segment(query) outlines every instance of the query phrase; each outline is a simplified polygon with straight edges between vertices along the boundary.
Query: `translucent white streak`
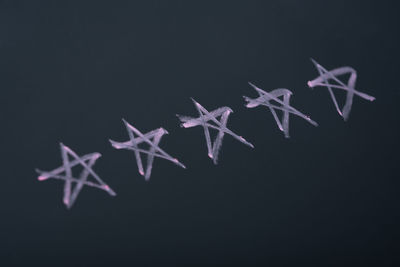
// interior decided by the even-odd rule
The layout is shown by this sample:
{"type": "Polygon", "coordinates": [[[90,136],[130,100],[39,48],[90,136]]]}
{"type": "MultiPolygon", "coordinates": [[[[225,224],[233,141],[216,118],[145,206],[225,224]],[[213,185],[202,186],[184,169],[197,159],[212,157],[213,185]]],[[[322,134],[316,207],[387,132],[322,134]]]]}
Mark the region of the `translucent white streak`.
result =
{"type": "Polygon", "coordinates": [[[43,181],[51,178],[56,179],[65,180],[64,188],[64,192],[63,201],[67,208],[71,208],[79,194],[84,185],[101,189],[107,192],[112,196],[115,196],[116,194],[108,185],[104,183],[101,179],[92,169],[92,167],[101,154],[97,152],[85,155],[80,157],[68,147],[60,143],[61,153],[63,164],[64,165],[51,171],[44,171],[36,170],[39,174],[38,180],[43,181]],[[71,168],[78,165],[82,165],[83,169],[78,179],[73,177],[71,168]],[[89,174],[94,178],[96,182],[87,181],[89,174]],[[69,156],[73,156],[74,160],[70,161],[69,156]],[[72,183],[77,183],[73,189],[72,187],[72,183]],[[66,172],[63,174],[61,173],[66,172]]]}
{"type": "Polygon", "coordinates": [[[337,112],[342,116],[345,121],[348,119],[352,106],[353,99],[354,95],[357,95],[364,99],[371,101],[375,101],[374,97],[361,92],[355,90],[355,85],[357,77],[357,73],[353,68],[349,67],[342,67],[338,68],[328,71],[318,63],[312,59],[311,60],[319,72],[320,76],[311,81],[308,82],[308,86],[311,88],[319,86],[327,87],[327,88],[336,108],[337,112]],[[334,94],[333,93],[332,88],[344,90],[347,92],[346,96],[346,100],[342,110],[340,109],[334,94]],[[347,85],[336,77],[346,74],[350,74],[349,81],[348,79],[347,85]],[[337,82],[335,84],[329,83],[329,81],[337,82]]]}
{"type": "Polygon", "coordinates": [[[135,155],[139,173],[144,176],[146,181],[150,179],[154,158],[155,157],[166,159],[183,168],[187,168],[184,165],[161,149],[158,145],[163,135],[169,133],[163,128],[159,128],[149,132],[143,135],[140,131],[123,119],[123,121],[126,127],[130,140],[125,142],[118,142],[111,140],[110,141],[113,147],[117,149],[125,149],[133,151],[135,155]],[[140,153],[147,154],[147,159],[146,172],[144,172],[143,164],[140,153]],[[148,151],[140,148],[137,146],[141,143],[147,143],[151,147],[148,151]],[[138,136],[136,138],[134,134],[138,136]]]}
{"type": "Polygon", "coordinates": [[[192,100],[195,106],[200,115],[198,118],[194,118],[186,116],[178,115],[177,116],[180,120],[182,122],[181,127],[188,128],[199,126],[203,127],[207,145],[208,155],[213,161],[217,165],[219,152],[221,148],[224,134],[228,134],[232,136],[236,139],[245,144],[253,148],[255,147],[241,136],[239,136],[227,128],[227,124],[229,115],[234,111],[228,107],[221,107],[217,109],[210,112],[208,111],[201,105],[193,99],[192,100]],[[212,144],[210,135],[209,128],[216,129],[218,132],[214,142],[212,144]],[[209,121],[214,123],[215,125],[208,123],[209,121]],[[217,117],[221,117],[219,121],[218,121],[217,117]]]}
{"type": "Polygon", "coordinates": [[[266,92],[253,84],[249,82],[250,85],[256,90],[260,97],[254,99],[244,96],[245,101],[247,102],[246,105],[247,108],[252,108],[256,107],[260,105],[268,107],[272,114],[280,130],[283,131],[286,138],[289,138],[289,114],[291,113],[300,117],[304,119],[313,125],[318,127],[318,124],[309,117],[294,108],[290,106],[290,98],[292,94],[290,90],[282,88],[273,90],[270,92],[266,92]],[[280,121],[276,113],[275,109],[281,110],[283,113],[282,117],[282,121],[280,121]],[[279,106],[270,102],[270,101],[274,101],[279,104],[281,105],[279,106]],[[283,101],[278,98],[283,96],[283,101]]]}

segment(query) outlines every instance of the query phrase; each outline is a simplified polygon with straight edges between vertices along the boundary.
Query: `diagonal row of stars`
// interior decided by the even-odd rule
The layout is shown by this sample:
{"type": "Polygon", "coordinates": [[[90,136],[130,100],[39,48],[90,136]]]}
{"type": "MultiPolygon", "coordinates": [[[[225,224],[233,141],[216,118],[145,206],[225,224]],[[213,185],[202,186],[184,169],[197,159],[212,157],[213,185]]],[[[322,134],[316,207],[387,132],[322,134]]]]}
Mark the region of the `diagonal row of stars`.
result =
{"type": "MultiPolygon", "coordinates": [[[[102,155],[96,152],[84,155],[80,157],[68,147],[61,143],[60,146],[63,165],[51,171],[36,170],[39,175],[38,180],[59,179],[64,181],[64,189],[63,202],[67,208],[71,208],[75,202],[83,186],[94,187],[105,191],[112,196],[117,195],[93,170],[94,163],[102,155]],[[79,164],[83,169],[79,176],[75,177],[71,169],[79,164]],[[93,177],[92,181],[88,181],[89,174],[93,177]]],[[[171,156],[159,146],[162,136],[169,133],[162,127],[147,133],[143,133],[123,119],[130,140],[124,142],[110,141],[111,145],[117,149],[133,150],[139,173],[148,181],[151,175],[154,159],[158,157],[169,161],[182,168],[187,168],[178,159],[171,156]],[[141,154],[147,155],[146,165],[143,166],[141,154]],[[149,147],[148,151],[138,146],[146,143],[149,147]]],[[[344,120],[348,119],[351,110],[354,94],[371,102],[376,98],[355,90],[355,84],[357,76],[356,71],[350,67],[341,67],[328,71],[314,60],[312,61],[319,73],[318,77],[308,83],[309,88],[320,87],[326,87],[337,111],[344,120]],[[340,109],[332,89],[338,89],[346,91],[346,98],[344,106],[340,109]],[[338,77],[350,73],[347,83],[342,82],[338,77]]],[[[181,115],[177,115],[181,123],[181,127],[188,128],[199,126],[203,127],[207,147],[208,155],[212,160],[216,165],[224,136],[226,133],[240,142],[254,149],[254,145],[235,133],[227,127],[228,118],[233,111],[228,107],[220,107],[210,112],[192,98],[192,100],[199,114],[197,118],[181,115]],[[210,128],[218,131],[214,141],[211,141],[210,128]]],[[[270,110],[279,128],[283,132],[285,137],[289,139],[289,115],[293,114],[305,120],[315,126],[319,126],[316,122],[290,105],[290,98],[293,94],[289,89],[281,88],[267,92],[249,82],[258,94],[257,98],[244,97],[247,109],[259,106],[265,106],[270,110]],[[282,119],[278,119],[277,110],[282,111],[282,119]]]]}

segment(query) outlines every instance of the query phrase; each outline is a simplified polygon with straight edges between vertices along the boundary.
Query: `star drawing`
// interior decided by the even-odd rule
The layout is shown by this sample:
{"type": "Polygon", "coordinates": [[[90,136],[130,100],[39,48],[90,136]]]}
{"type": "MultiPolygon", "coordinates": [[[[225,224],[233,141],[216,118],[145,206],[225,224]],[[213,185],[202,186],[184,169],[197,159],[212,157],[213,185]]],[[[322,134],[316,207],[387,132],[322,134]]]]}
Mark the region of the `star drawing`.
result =
{"type": "Polygon", "coordinates": [[[123,142],[118,142],[111,140],[110,141],[113,147],[117,149],[125,149],[129,150],[134,151],[139,173],[144,176],[146,181],[150,179],[154,158],[157,157],[170,161],[179,166],[183,168],[187,168],[175,158],[171,156],[164,151],[159,146],[160,141],[163,135],[169,133],[163,128],[159,128],[144,134],[140,132],[140,131],[123,119],[123,121],[126,127],[130,140],[123,142]],[[142,160],[140,153],[147,155],[147,160],[146,171],[144,171],[142,160]],[[149,145],[149,150],[139,148],[139,144],[143,143],[149,145]]]}
{"type": "Polygon", "coordinates": [[[36,170],[39,175],[38,180],[41,181],[49,179],[56,179],[65,180],[64,189],[63,202],[67,207],[68,209],[72,207],[84,185],[101,189],[113,196],[117,195],[108,185],[104,183],[98,175],[94,172],[92,168],[98,158],[102,155],[96,152],[79,157],[77,154],[68,147],[60,143],[61,153],[63,164],[62,166],[51,171],[46,171],[36,170]],[[83,169],[78,178],[75,178],[72,173],[72,168],[80,165],[83,169]],[[93,177],[95,181],[88,181],[89,174],[93,177]],[[74,182],[76,186],[72,186],[74,182]],[[72,161],[70,158],[71,155],[72,161]]]}
{"type": "Polygon", "coordinates": [[[223,138],[226,133],[230,135],[244,144],[253,148],[255,147],[251,143],[247,141],[241,136],[239,136],[227,128],[227,124],[229,115],[234,111],[228,107],[221,107],[209,112],[201,105],[193,99],[192,100],[200,116],[198,118],[194,118],[186,116],[178,115],[177,116],[182,123],[180,127],[189,128],[199,126],[203,126],[207,147],[208,155],[213,161],[217,165],[219,153],[222,145],[223,138]],[[209,128],[217,130],[218,132],[214,142],[212,144],[211,140],[209,128]],[[220,120],[216,119],[220,116],[220,120]]]}
{"type": "Polygon", "coordinates": [[[308,82],[308,87],[313,88],[319,86],[325,87],[327,88],[335,107],[338,113],[342,116],[345,121],[348,119],[352,106],[354,94],[362,98],[370,101],[374,101],[375,97],[366,94],[355,90],[355,85],[357,77],[357,73],[356,70],[350,67],[341,67],[328,71],[317,62],[311,58],[311,60],[317,69],[319,76],[313,80],[308,82]],[[333,88],[342,90],[346,91],[346,98],[345,103],[342,109],[340,109],[335,96],[332,90],[333,88]],[[347,84],[343,83],[338,77],[346,74],[350,74],[347,84]]]}
{"type": "Polygon", "coordinates": [[[249,82],[250,86],[251,86],[256,90],[260,97],[254,99],[244,96],[245,101],[247,102],[246,105],[247,108],[253,108],[259,106],[264,106],[268,107],[272,114],[277,124],[279,129],[283,132],[286,138],[289,138],[289,115],[293,114],[300,117],[304,119],[314,126],[318,126],[318,124],[309,117],[310,116],[305,115],[296,109],[290,106],[290,98],[292,94],[290,90],[283,88],[277,89],[267,92],[259,88],[253,84],[249,82]],[[278,117],[276,110],[281,110],[283,114],[282,115],[282,122],[278,117]],[[284,98],[281,101],[280,97],[284,98]],[[272,100],[276,103],[271,103],[272,100]]]}

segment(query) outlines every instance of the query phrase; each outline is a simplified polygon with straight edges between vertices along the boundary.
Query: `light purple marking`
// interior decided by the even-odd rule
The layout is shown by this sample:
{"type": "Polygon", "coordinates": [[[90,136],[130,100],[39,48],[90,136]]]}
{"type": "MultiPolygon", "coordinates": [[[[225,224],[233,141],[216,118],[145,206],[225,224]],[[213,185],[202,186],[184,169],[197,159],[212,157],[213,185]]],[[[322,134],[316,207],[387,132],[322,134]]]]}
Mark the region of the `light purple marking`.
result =
{"type": "Polygon", "coordinates": [[[213,160],[214,164],[217,164],[219,152],[222,145],[222,141],[225,133],[230,135],[241,142],[253,148],[255,147],[242,137],[237,135],[226,127],[229,115],[233,112],[229,107],[222,107],[217,109],[210,112],[208,111],[201,105],[193,99],[192,100],[195,106],[200,115],[198,118],[194,118],[186,116],[178,115],[177,116],[180,120],[182,122],[181,127],[188,128],[199,126],[203,127],[207,145],[208,152],[208,156],[213,160]],[[218,130],[218,133],[213,144],[211,143],[211,139],[209,131],[209,127],[210,128],[218,130]],[[221,115],[220,122],[216,119],[221,115]],[[208,123],[208,121],[215,123],[215,125],[208,123]]]}
{"type": "Polygon", "coordinates": [[[118,142],[111,140],[110,141],[113,147],[117,149],[125,149],[129,150],[134,151],[138,168],[139,173],[144,176],[146,181],[150,179],[154,157],[162,158],[172,162],[181,167],[186,168],[184,165],[161,149],[158,145],[163,135],[169,133],[163,128],[159,128],[150,132],[143,134],[137,129],[131,125],[123,119],[123,121],[126,127],[130,140],[125,142],[118,142]],[[140,152],[148,155],[147,160],[146,173],[144,170],[140,152]],[[147,151],[138,147],[139,143],[147,143],[151,148],[147,151]],[[135,133],[138,137],[134,137],[135,133]]]}
{"type": "Polygon", "coordinates": [[[44,171],[36,170],[39,175],[38,180],[43,181],[51,178],[56,179],[65,180],[64,188],[64,192],[63,201],[67,208],[71,208],[79,194],[84,185],[98,188],[108,192],[111,196],[115,196],[116,194],[108,185],[104,183],[101,179],[92,169],[92,167],[101,154],[96,152],[95,153],[87,154],[81,157],[80,157],[68,147],[60,143],[61,153],[62,158],[63,162],[63,166],[55,169],[51,171],[44,171]],[[80,164],[83,168],[83,169],[78,179],[73,177],[71,168],[80,164]],[[91,174],[98,183],[87,181],[89,174],[91,174]],[[75,160],[70,161],[69,156],[68,155],[72,156],[75,160]],[[72,183],[77,183],[73,189],[72,187],[72,183]],[[65,171],[65,174],[60,174],[65,171]]]}
{"type": "Polygon", "coordinates": [[[250,85],[256,90],[260,97],[254,99],[244,96],[245,101],[247,101],[246,106],[248,108],[252,108],[256,107],[260,105],[265,106],[269,108],[280,130],[283,131],[286,138],[289,138],[289,114],[291,113],[300,117],[304,119],[313,125],[318,127],[318,124],[309,117],[310,116],[305,115],[296,109],[290,106],[290,98],[292,94],[290,90],[282,88],[273,90],[270,92],[266,92],[253,84],[249,82],[250,85]],[[280,121],[276,113],[275,109],[281,110],[283,113],[282,117],[282,121],[280,121]],[[282,106],[278,106],[270,102],[274,101],[280,105],[282,106]],[[283,96],[283,101],[278,98],[283,96]]]}
{"type": "Polygon", "coordinates": [[[366,94],[355,90],[355,85],[357,77],[357,72],[353,68],[349,67],[342,67],[338,68],[328,71],[318,63],[312,59],[311,60],[319,72],[320,76],[311,81],[307,83],[310,88],[320,86],[327,87],[327,88],[336,108],[337,112],[342,116],[345,121],[348,119],[351,109],[354,95],[357,95],[364,99],[371,101],[375,101],[375,97],[366,94]],[[345,103],[341,111],[334,94],[331,88],[340,89],[347,91],[345,103]],[[336,77],[346,74],[350,74],[349,81],[348,79],[347,85],[336,77]],[[335,84],[329,83],[329,79],[330,80],[337,83],[335,84]]]}

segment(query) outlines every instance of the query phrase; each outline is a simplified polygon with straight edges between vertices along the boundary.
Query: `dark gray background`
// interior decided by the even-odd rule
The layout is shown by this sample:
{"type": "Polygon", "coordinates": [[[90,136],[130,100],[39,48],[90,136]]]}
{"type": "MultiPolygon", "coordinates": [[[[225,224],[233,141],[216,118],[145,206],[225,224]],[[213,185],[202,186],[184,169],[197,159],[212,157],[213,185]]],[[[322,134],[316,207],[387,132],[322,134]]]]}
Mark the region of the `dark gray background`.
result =
{"type": "Polygon", "coordinates": [[[174,265],[179,264],[236,264],[349,265],[372,264],[378,266],[395,264],[399,238],[399,99],[399,8],[389,1],[102,1],[84,2],[0,1],[0,115],[1,119],[0,250],[0,265],[21,264],[31,266],[42,264],[81,266],[96,264],[174,265]],[[63,142],[81,155],[96,151],[103,154],[94,169],[118,194],[114,199],[103,191],[85,187],[72,210],[67,210],[62,203],[63,182],[54,180],[38,182],[34,168],[50,170],[62,164],[58,142],[63,142]],[[210,110],[226,105],[234,110],[229,122],[229,127],[256,145],[254,151],[228,136],[224,140],[219,166],[214,166],[207,156],[202,128],[181,129],[174,114],[197,115],[189,97],[193,97],[210,110]],[[138,175],[133,152],[113,150],[107,139],[126,140],[128,136],[120,118],[124,118],[144,132],[163,126],[170,132],[161,142],[161,147],[185,163],[189,169],[184,170],[164,160],[156,159],[150,183],[138,175]],[[318,75],[310,56],[329,69],[346,65],[354,67],[358,72],[357,89],[378,98],[372,103],[355,96],[349,122],[344,122],[336,112],[325,88],[309,89],[305,83],[318,75]],[[282,87],[293,90],[292,105],[318,121],[321,127],[315,128],[300,118],[291,117],[291,139],[285,139],[266,108],[246,109],[241,95],[256,96],[255,92],[247,85],[248,80],[267,90],[282,87]]]}

